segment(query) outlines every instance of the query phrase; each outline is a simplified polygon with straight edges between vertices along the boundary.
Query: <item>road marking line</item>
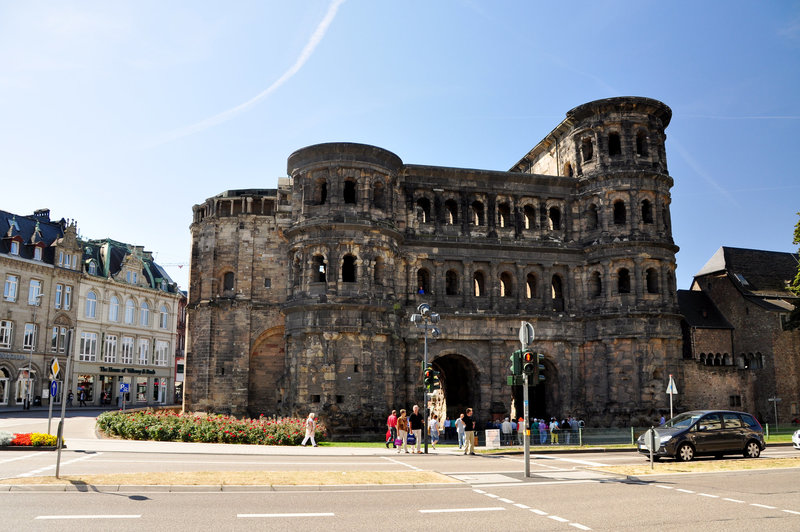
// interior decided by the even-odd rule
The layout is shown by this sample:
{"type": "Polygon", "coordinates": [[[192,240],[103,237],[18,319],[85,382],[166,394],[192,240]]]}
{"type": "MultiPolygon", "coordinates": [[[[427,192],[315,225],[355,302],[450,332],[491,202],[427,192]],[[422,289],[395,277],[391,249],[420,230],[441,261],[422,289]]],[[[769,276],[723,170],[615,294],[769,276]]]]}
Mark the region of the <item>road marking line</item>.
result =
{"type": "Polygon", "coordinates": [[[513,505],[522,509],[530,509],[530,507],[524,504],[518,503],[516,503],[513,505]]]}
{"type": "Polygon", "coordinates": [[[712,498],[719,498],[719,496],[717,495],[708,494],[704,493],[698,493],[699,496],[707,497],[712,498]]]}
{"type": "Polygon", "coordinates": [[[513,504],[513,501],[509,499],[505,498],[499,498],[498,501],[510,504],[513,504]]]}
{"type": "Polygon", "coordinates": [[[420,513],[449,513],[472,512],[495,511],[504,511],[507,509],[503,507],[487,507],[483,508],[459,508],[441,509],[437,509],[419,510],[420,513]]]}
{"type": "Polygon", "coordinates": [[[488,493],[485,493],[486,496],[493,498],[499,498],[499,495],[492,494],[488,493]]]}
{"type": "Polygon", "coordinates": [[[548,515],[548,513],[537,509],[533,509],[533,507],[530,511],[537,514],[537,515],[544,516],[548,515]]]}
{"type": "Polygon", "coordinates": [[[409,464],[407,464],[401,461],[391,457],[383,457],[384,459],[389,461],[409,468],[413,470],[420,471],[422,471],[422,469],[409,464]]]}
{"type": "Polygon", "coordinates": [[[0,461],[0,464],[2,464],[19,460],[34,457],[44,453],[44,450],[43,452],[37,453],[26,454],[21,456],[16,456],[16,457],[0,461]]]}
{"type": "Polygon", "coordinates": [[[558,516],[552,515],[548,515],[547,517],[554,520],[565,523],[569,521],[569,520],[558,516]]]}
{"type": "Polygon", "coordinates": [[[569,525],[582,530],[590,530],[592,529],[584,525],[577,523],[569,523],[569,525]]]}
{"type": "MultiPolygon", "coordinates": [[[[53,469],[57,466],[53,465],[50,465],[25,473],[18,475],[17,474],[17,478],[30,477],[48,470],[53,469]]],[[[87,460],[99,456],[104,453],[101,452],[96,454],[85,455],[79,458],[65,462],[61,464],[63,466],[82,461],[87,460]]]]}
{"type": "Polygon", "coordinates": [[[326,512],[322,513],[286,513],[264,514],[237,514],[237,518],[271,518],[300,517],[331,517],[335,515],[333,512],[326,512]]]}
{"type": "Polygon", "coordinates": [[[482,490],[478,489],[477,489],[472,490],[476,493],[481,494],[485,494],[486,492],[482,490]]]}
{"type": "Polygon", "coordinates": [[[736,503],[743,503],[746,501],[729,498],[724,498],[721,500],[723,500],[736,503]]]}
{"type": "Polygon", "coordinates": [[[38,516],[34,518],[37,520],[51,520],[74,519],[134,519],[141,518],[140,514],[132,514],[128,515],[60,515],[38,516]]]}
{"type": "Polygon", "coordinates": [[[781,510],[784,512],[796,515],[800,515],[800,512],[789,510],[783,509],[785,510],[781,510]]]}
{"type": "Polygon", "coordinates": [[[582,465],[597,467],[607,467],[611,465],[599,462],[589,461],[583,460],[554,457],[546,455],[531,455],[531,458],[560,461],[582,465]]]}
{"type": "Polygon", "coordinates": [[[690,490],[688,490],[680,488],[676,488],[676,491],[692,494],[695,493],[694,491],[690,490]]]}
{"type": "Polygon", "coordinates": [[[674,489],[673,487],[664,485],[656,485],[654,486],[660,488],[665,489],[674,489]]]}
{"type": "Polygon", "coordinates": [[[778,507],[771,506],[755,503],[751,503],[750,505],[757,507],[768,509],[775,509],[778,507]]]}

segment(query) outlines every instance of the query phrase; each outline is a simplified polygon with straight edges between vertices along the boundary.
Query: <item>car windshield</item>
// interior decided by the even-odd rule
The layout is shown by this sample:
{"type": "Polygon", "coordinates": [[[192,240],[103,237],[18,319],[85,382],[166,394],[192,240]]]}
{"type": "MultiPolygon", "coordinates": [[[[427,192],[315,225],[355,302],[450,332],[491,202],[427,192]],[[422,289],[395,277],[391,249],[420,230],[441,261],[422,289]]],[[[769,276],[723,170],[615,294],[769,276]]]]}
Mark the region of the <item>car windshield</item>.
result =
{"type": "Polygon", "coordinates": [[[689,427],[697,420],[703,415],[699,413],[683,413],[665,422],[663,426],[668,427],[689,427]]]}

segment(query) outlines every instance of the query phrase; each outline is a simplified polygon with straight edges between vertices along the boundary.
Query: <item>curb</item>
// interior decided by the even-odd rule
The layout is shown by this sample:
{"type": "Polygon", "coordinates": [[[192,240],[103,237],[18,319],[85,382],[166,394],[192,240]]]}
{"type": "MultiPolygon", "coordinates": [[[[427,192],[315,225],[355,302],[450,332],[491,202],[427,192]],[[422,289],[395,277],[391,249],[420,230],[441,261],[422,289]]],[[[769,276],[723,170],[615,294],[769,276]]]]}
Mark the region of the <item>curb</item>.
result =
{"type": "Polygon", "coordinates": [[[83,492],[106,493],[156,493],[229,492],[244,492],[248,491],[267,492],[319,491],[368,490],[372,491],[378,489],[390,490],[403,489],[436,489],[444,487],[454,488],[471,489],[470,485],[458,482],[448,483],[402,484],[352,484],[330,485],[126,485],[56,484],[0,484],[0,492],[83,492]]]}

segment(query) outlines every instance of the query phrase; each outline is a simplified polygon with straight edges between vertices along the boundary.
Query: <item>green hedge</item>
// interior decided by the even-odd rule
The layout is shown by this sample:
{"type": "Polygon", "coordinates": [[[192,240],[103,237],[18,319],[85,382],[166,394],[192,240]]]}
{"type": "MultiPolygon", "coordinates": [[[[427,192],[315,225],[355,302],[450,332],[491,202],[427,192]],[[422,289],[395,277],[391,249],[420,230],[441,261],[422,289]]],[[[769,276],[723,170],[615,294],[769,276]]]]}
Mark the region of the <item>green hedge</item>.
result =
{"type": "MultiPolygon", "coordinates": [[[[278,418],[240,419],[232,416],[196,414],[177,414],[173,412],[145,410],[132,412],[113,411],[101,414],[97,420],[98,427],[107,434],[129,439],[144,440],[273,445],[299,445],[305,435],[305,419],[289,418],[278,418]]],[[[326,430],[323,424],[318,421],[315,436],[317,442],[325,440],[326,430]]]]}

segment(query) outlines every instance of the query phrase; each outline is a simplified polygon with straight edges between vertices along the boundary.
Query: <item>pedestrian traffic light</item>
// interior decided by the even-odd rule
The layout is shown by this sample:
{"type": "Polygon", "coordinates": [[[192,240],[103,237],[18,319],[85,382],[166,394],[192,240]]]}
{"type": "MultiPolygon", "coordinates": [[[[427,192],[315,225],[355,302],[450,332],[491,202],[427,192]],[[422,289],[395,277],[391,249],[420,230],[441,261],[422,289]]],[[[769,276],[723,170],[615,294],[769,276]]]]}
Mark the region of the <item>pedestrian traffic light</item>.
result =
{"type": "Polygon", "coordinates": [[[512,353],[510,357],[510,363],[511,361],[510,369],[511,375],[516,376],[522,374],[522,366],[521,361],[522,351],[518,350],[512,353]]]}
{"type": "Polygon", "coordinates": [[[441,387],[440,377],[439,379],[440,372],[439,371],[433,370],[433,381],[431,389],[432,391],[439,390],[441,387]]]}
{"type": "Polygon", "coordinates": [[[545,356],[541,353],[536,353],[535,356],[536,358],[534,375],[533,379],[534,381],[534,385],[544,381],[545,377],[544,373],[545,367],[543,363],[545,356]]]}

